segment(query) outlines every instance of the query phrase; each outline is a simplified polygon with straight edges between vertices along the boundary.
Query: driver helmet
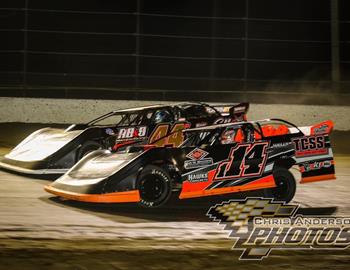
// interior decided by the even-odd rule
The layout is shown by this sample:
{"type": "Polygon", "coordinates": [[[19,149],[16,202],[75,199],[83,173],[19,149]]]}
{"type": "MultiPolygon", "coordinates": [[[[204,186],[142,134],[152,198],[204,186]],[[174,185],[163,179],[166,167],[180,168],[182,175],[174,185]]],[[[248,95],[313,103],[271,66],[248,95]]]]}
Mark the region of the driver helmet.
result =
{"type": "Polygon", "coordinates": [[[164,110],[159,110],[161,111],[157,111],[155,114],[154,120],[156,124],[160,123],[169,122],[171,121],[171,118],[169,112],[168,112],[164,110]]]}
{"type": "Polygon", "coordinates": [[[234,142],[235,141],[235,137],[236,133],[234,129],[230,129],[225,131],[224,131],[222,135],[221,136],[221,144],[229,144],[234,142]]]}

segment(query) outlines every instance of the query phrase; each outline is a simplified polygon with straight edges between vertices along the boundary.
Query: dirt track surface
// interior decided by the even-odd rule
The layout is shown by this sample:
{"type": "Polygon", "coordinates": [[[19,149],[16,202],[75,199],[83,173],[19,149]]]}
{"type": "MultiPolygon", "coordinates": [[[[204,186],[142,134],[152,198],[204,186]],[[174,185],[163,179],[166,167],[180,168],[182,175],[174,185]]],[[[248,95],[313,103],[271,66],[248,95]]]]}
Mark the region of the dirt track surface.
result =
{"type": "MultiPolygon", "coordinates": [[[[140,269],[163,269],[179,267],[186,269],[197,269],[201,267],[223,269],[232,269],[233,265],[245,269],[264,269],[268,264],[270,269],[279,269],[286,267],[296,269],[306,268],[317,269],[321,268],[346,269],[350,261],[350,251],[273,251],[269,258],[261,262],[245,262],[237,260],[241,251],[231,251],[232,242],[220,226],[210,221],[205,214],[210,206],[223,200],[223,198],[213,198],[185,201],[173,201],[168,207],[152,210],[139,208],[135,205],[110,205],[88,204],[69,201],[62,201],[44,191],[42,187],[53,179],[41,179],[0,171],[0,269],[140,269]]],[[[350,156],[336,156],[337,180],[308,184],[299,186],[294,202],[301,203],[302,211],[307,214],[340,215],[350,216],[350,156]]]]}

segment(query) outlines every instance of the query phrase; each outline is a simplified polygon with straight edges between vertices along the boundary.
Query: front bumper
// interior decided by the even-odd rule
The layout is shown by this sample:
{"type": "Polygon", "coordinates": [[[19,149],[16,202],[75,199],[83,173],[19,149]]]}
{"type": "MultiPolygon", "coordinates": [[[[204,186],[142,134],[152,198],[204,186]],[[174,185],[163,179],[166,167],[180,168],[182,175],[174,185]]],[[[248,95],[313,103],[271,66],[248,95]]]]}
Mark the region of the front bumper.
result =
{"type": "Polygon", "coordinates": [[[32,169],[18,166],[9,164],[4,162],[0,162],[0,168],[2,168],[8,170],[26,174],[34,174],[38,175],[47,174],[63,174],[69,170],[67,169],[32,169]]]}
{"type": "Polygon", "coordinates": [[[85,202],[102,203],[118,203],[137,202],[141,201],[140,200],[139,190],[132,190],[128,191],[118,192],[99,194],[86,194],[67,191],[50,186],[52,185],[48,185],[44,187],[45,191],[55,195],[66,199],[85,202]]]}

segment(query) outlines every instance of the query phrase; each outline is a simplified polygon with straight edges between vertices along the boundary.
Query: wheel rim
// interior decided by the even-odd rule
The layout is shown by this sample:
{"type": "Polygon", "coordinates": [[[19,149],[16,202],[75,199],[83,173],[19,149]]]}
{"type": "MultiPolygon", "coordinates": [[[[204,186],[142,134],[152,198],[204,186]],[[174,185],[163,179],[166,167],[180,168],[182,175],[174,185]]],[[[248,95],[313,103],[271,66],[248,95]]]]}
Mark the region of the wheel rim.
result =
{"type": "Polygon", "coordinates": [[[276,184],[276,188],[273,189],[273,194],[275,199],[279,200],[283,200],[285,199],[289,196],[291,187],[289,182],[287,178],[283,176],[278,176],[280,177],[275,178],[276,184]]]}
{"type": "Polygon", "coordinates": [[[164,197],[165,184],[163,179],[159,176],[155,175],[148,175],[144,177],[143,176],[142,182],[141,180],[139,191],[140,189],[140,195],[143,200],[147,201],[152,202],[160,200],[164,197]]]}

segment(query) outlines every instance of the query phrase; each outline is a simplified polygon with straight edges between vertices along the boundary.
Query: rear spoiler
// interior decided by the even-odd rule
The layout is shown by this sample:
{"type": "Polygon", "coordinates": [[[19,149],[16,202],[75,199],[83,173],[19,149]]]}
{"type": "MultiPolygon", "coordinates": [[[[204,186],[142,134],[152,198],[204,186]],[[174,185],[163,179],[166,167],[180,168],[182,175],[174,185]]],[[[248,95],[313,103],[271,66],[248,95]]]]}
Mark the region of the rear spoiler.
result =
{"type": "Polygon", "coordinates": [[[249,103],[238,103],[233,104],[228,104],[212,105],[212,107],[216,110],[223,116],[230,116],[238,120],[246,120],[246,115],[249,109],[249,103]]]}
{"type": "Polygon", "coordinates": [[[310,133],[311,135],[326,134],[330,134],[332,131],[334,127],[334,125],[333,121],[329,120],[325,121],[324,121],[318,124],[314,125],[310,128],[310,133]]]}

